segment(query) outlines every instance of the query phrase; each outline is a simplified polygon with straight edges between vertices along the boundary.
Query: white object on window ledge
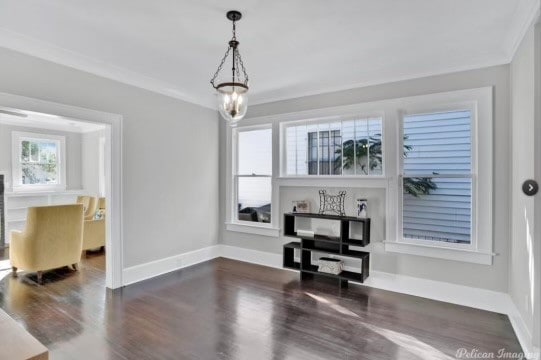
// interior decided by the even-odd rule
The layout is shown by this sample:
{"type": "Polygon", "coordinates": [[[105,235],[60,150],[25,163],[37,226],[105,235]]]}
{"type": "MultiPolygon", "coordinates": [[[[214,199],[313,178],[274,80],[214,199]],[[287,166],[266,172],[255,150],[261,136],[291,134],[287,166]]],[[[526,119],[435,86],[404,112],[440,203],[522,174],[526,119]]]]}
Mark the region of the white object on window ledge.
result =
{"type": "Polygon", "coordinates": [[[313,238],[315,235],[314,231],[298,229],[297,232],[297,236],[304,237],[306,237],[313,238]]]}

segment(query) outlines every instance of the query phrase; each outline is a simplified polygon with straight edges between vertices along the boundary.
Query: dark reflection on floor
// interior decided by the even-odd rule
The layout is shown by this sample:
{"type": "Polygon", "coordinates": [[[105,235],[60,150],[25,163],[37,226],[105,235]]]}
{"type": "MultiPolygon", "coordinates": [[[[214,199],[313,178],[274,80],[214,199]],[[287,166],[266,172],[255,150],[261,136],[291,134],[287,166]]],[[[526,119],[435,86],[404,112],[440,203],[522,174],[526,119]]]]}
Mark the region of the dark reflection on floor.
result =
{"type": "Polygon", "coordinates": [[[480,353],[506,348],[509,352],[519,352],[520,348],[507,317],[497,314],[405,295],[353,285],[340,292],[334,282],[318,281],[299,282],[297,273],[223,259],[219,259],[149,280],[112,292],[104,289],[104,254],[99,252],[84,259],[80,271],[61,269],[44,274],[44,285],[38,287],[33,274],[21,274],[18,278],[4,277],[0,282],[0,306],[51,350],[51,359],[285,359],[454,359],[458,348],[478,349],[480,353]]]}

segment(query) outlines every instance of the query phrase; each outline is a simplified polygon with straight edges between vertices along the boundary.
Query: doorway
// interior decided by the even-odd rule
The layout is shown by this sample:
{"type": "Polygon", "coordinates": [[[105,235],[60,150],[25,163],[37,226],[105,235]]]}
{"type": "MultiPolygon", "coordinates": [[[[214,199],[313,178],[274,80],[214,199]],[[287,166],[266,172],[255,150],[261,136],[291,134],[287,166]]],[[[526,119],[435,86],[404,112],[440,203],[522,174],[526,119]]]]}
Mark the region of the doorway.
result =
{"type": "MultiPolygon", "coordinates": [[[[90,196],[96,199],[102,198],[107,207],[105,226],[105,284],[107,288],[114,289],[122,286],[122,221],[121,212],[122,190],[122,117],[116,114],[108,113],[8,94],[0,94],[0,124],[10,122],[9,126],[25,129],[43,129],[40,133],[49,134],[65,131],[65,136],[58,136],[58,148],[63,150],[62,161],[58,160],[58,169],[54,168],[53,174],[46,173],[32,174],[36,179],[29,180],[23,177],[14,176],[17,169],[13,170],[13,166],[7,169],[2,169],[2,160],[0,157],[0,171],[3,175],[5,194],[16,194],[13,190],[21,184],[59,185],[59,191],[33,192],[31,204],[40,205],[70,203],[78,196],[90,196]],[[77,157],[81,163],[77,166],[77,157]],[[75,145],[80,140],[80,146],[75,145]]],[[[16,226],[17,219],[24,224],[23,217],[18,219],[14,212],[23,210],[26,205],[14,206],[10,217],[9,198],[4,205],[4,224],[2,228],[7,239],[9,227],[16,226]]],[[[46,145],[42,157],[52,156],[46,152],[56,151],[53,145],[46,145]]],[[[19,202],[26,194],[18,188],[19,199],[14,203],[19,202]]],[[[10,130],[10,137],[17,136],[10,130]]],[[[54,138],[48,135],[43,138],[54,138]]],[[[23,136],[25,131],[19,131],[23,136]]]]}

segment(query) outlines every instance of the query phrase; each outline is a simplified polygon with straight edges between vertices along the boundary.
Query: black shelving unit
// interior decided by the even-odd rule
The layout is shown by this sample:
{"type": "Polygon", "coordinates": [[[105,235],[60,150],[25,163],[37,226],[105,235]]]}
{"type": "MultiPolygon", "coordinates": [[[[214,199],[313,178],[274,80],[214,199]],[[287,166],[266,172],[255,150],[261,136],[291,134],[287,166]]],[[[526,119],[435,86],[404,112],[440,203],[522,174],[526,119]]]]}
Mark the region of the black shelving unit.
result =
{"type": "Polygon", "coordinates": [[[370,219],[342,216],[305,213],[286,213],[284,216],[284,236],[297,238],[301,240],[284,244],[283,261],[283,267],[286,268],[300,271],[301,279],[306,279],[313,278],[314,275],[320,275],[337,279],[340,287],[348,287],[348,281],[363,282],[369,275],[370,252],[352,250],[348,247],[353,246],[364,247],[370,243],[370,219]],[[348,271],[343,271],[337,275],[319,272],[318,266],[311,263],[312,256],[311,251],[323,252],[340,256],[360,259],[362,262],[360,273],[348,271]],[[299,236],[295,230],[295,223],[297,218],[306,218],[334,220],[340,221],[340,236],[331,236],[316,234],[312,237],[307,237],[299,236]],[[362,223],[362,235],[360,239],[351,237],[350,227],[352,222],[357,223],[362,223]],[[295,249],[301,250],[300,262],[294,261],[294,255],[295,249]]]}

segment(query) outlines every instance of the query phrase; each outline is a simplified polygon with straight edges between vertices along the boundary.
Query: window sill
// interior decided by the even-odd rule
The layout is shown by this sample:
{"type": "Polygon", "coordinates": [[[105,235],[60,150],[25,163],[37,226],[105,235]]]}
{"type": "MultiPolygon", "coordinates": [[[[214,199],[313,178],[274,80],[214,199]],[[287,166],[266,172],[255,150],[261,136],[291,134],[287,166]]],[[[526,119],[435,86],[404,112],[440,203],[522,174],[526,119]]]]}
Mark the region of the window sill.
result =
{"type": "Polygon", "coordinates": [[[280,229],[268,226],[245,224],[226,222],[226,230],[231,231],[259,235],[271,237],[279,237],[280,233],[280,229]]]}
{"type": "Polygon", "coordinates": [[[385,251],[390,252],[429,257],[464,262],[488,265],[492,265],[493,257],[497,254],[481,251],[431,246],[393,241],[384,241],[385,251]]]}
{"type": "Polygon", "coordinates": [[[13,190],[5,192],[5,195],[10,197],[25,196],[36,196],[59,195],[80,195],[84,193],[83,189],[79,190],[53,189],[38,189],[34,190],[26,189],[13,189],[13,190]]]}

